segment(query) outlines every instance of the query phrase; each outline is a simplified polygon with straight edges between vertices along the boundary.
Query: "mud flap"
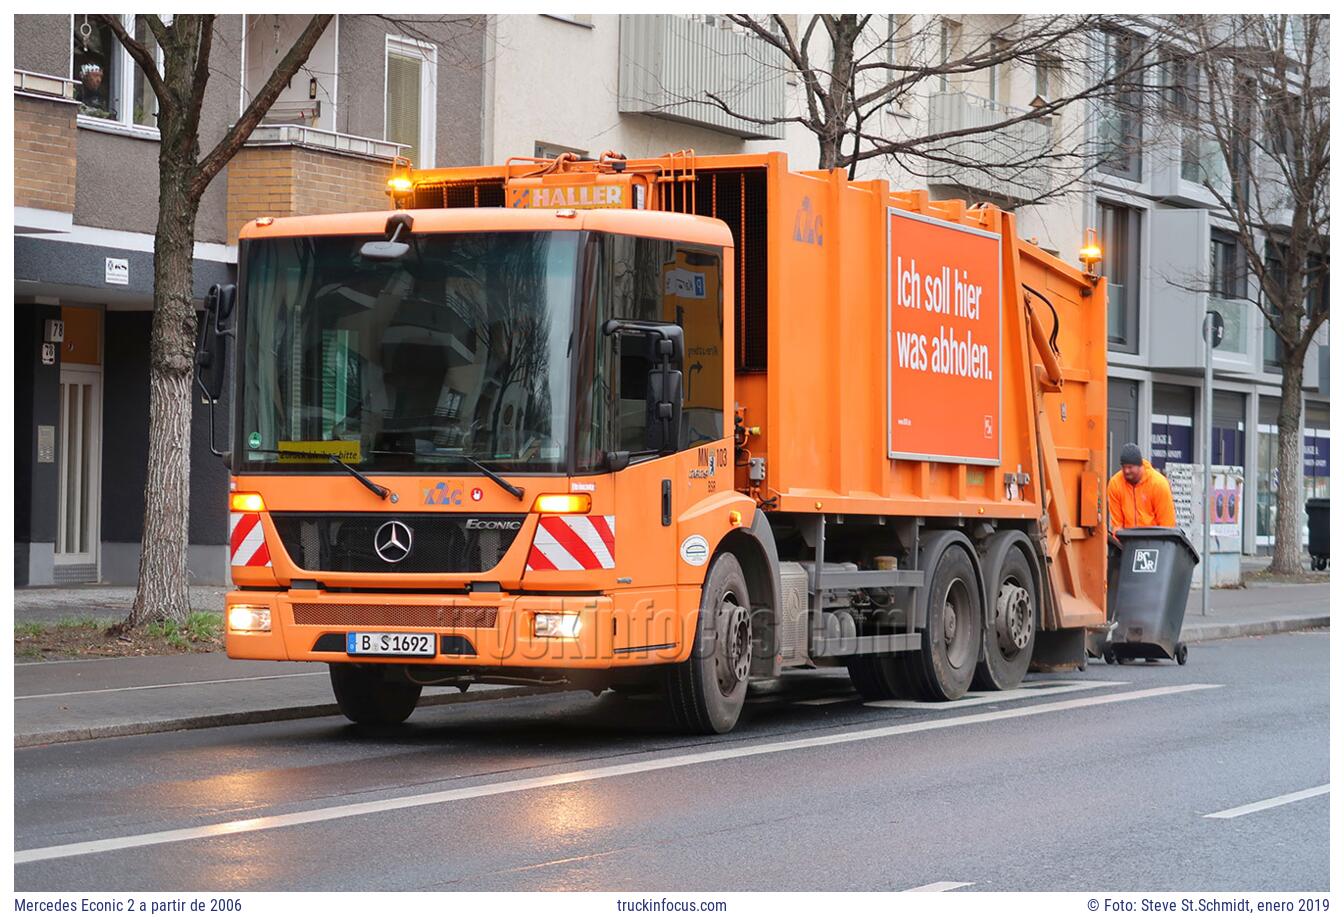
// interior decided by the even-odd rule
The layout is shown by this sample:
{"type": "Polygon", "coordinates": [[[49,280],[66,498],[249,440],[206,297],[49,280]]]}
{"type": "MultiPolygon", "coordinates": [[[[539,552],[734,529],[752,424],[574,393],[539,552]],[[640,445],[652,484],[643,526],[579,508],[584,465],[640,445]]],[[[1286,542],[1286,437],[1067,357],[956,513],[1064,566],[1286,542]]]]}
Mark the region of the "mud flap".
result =
{"type": "Polygon", "coordinates": [[[1047,631],[1038,631],[1035,642],[1033,657],[1030,670],[1034,672],[1060,672],[1080,670],[1086,667],[1086,628],[1073,628],[1047,631]]]}

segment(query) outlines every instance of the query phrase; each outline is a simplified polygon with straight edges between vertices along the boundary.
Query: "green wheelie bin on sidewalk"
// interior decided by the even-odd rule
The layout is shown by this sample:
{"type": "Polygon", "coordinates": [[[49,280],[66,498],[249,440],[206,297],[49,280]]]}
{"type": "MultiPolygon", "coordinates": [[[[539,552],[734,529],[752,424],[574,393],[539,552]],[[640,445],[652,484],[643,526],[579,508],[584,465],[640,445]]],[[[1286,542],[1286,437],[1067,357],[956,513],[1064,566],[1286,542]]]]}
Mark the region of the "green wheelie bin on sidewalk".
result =
{"type": "Polygon", "coordinates": [[[1183,531],[1177,528],[1143,527],[1122,529],[1116,535],[1121,545],[1121,553],[1113,591],[1108,592],[1112,600],[1110,640],[1104,656],[1108,662],[1158,658],[1173,659],[1184,665],[1188,652],[1180,636],[1194,568],[1201,558],[1183,531]]]}

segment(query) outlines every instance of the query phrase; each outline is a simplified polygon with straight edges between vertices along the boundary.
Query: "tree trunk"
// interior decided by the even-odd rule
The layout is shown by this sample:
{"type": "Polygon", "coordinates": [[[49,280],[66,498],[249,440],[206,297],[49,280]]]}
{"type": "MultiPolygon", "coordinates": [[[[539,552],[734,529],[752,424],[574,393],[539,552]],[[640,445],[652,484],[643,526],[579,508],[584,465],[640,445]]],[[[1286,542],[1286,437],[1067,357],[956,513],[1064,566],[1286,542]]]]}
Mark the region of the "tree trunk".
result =
{"type": "Polygon", "coordinates": [[[1277,463],[1278,476],[1274,550],[1270,571],[1280,574],[1300,574],[1303,567],[1301,526],[1303,512],[1300,431],[1302,411],[1302,391],[1304,348],[1299,356],[1296,349],[1290,351],[1283,365],[1282,396],[1277,420],[1278,436],[1277,463]]]}
{"type": "Polygon", "coordinates": [[[131,613],[121,628],[126,631],[144,623],[172,619],[184,621],[189,611],[187,556],[188,539],[193,365],[197,324],[192,300],[194,224],[200,202],[190,193],[190,173],[187,165],[169,162],[173,154],[165,149],[160,156],[160,208],[155,240],[154,297],[150,366],[150,425],[138,589],[131,613]]]}

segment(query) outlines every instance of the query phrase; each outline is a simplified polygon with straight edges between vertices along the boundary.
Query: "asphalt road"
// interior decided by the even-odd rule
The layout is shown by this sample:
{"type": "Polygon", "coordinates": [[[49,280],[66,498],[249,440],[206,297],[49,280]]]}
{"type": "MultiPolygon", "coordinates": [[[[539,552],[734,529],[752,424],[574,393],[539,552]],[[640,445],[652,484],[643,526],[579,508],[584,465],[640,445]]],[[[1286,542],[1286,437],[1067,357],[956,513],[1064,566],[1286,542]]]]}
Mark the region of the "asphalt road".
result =
{"type": "Polygon", "coordinates": [[[1328,761],[1328,632],[1320,631],[1192,645],[1189,665],[1092,666],[1071,675],[1033,675],[1024,691],[942,707],[864,706],[835,671],[806,675],[754,696],[736,733],[711,740],[675,736],[655,701],[571,693],[421,710],[402,730],[371,736],[335,718],[164,734],[18,750],[15,754],[15,884],[19,890],[235,890],[446,889],[469,890],[891,890],[933,885],[981,890],[1322,890],[1328,887],[1328,761]],[[1234,809],[1306,790],[1318,794],[1244,814],[1234,809]]]}

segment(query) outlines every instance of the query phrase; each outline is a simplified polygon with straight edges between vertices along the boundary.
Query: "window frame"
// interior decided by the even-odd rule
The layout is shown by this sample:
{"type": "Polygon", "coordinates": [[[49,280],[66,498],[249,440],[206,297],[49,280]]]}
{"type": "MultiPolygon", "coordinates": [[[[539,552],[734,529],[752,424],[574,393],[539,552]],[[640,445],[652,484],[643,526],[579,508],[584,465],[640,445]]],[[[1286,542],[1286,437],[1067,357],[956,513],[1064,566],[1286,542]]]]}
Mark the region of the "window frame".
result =
{"type": "Polygon", "coordinates": [[[388,135],[390,113],[388,103],[389,56],[393,53],[420,58],[421,67],[420,120],[420,143],[416,148],[419,161],[414,164],[416,169],[433,169],[436,162],[437,119],[437,78],[438,64],[437,45],[389,33],[385,35],[384,58],[384,83],[382,97],[384,112],[383,140],[392,142],[388,135]]]}
{"type": "Polygon", "coordinates": [[[1124,289],[1126,314],[1123,319],[1123,332],[1119,339],[1112,338],[1108,325],[1106,350],[1134,355],[1139,354],[1140,302],[1142,270],[1142,252],[1144,225],[1144,209],[1108,199],[1099,199],[1097,203],[1099,228],[1103,253],[1119,251],[1119,262],[1103,257],[1102,270],[1107,277],[1108,285],[1116,279],[1111,269],[1117,268],[1124,272],[1118,282],[1124,289]],[[1106,231],[1105,211],[1124,213],[1123,241],[1118,246],[1106,231]]]}
{"type": "MultiPolygon", "coordinates": [[[[157,122],[157,96],[153,126],[135,123],[134,116],[135,83],[138,66],[122,43],[114,35],[113,39],[116,43],[117,67],[117,95],[120,110],[116,118],[105,118],[85,113],[81,102],[76,120],[77,126],[110,133],[126,134],[147,139],[157,140],[161,137],[157,122]]],[[[78,83],[79,79],[74,70],[74,44],[76,40],[77,19],[84,14],[72,13],[70,17],[69,68],[70,78],[78,83]]],[[[137,14],[123,14],[119,15],[124,28],[131,34],[135,33],[137,14]]],[[[154,46],[155,61],[161,75],[163,70],[163,51],[156,40],[154,46]]]]}

